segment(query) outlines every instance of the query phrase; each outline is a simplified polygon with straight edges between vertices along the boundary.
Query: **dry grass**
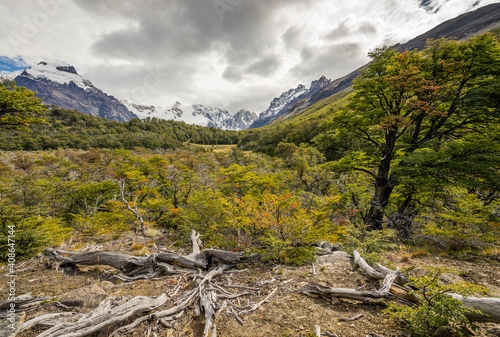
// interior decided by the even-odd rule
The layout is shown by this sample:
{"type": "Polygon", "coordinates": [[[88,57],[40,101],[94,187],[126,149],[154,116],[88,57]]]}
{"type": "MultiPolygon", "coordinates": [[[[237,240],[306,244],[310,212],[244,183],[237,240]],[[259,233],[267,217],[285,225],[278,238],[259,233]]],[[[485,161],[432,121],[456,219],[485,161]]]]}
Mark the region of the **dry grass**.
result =
{"type": "Polygon", "coordinates": [[[419,249],[411,253],[411,257],[414,258],[420,257],[427,256],[431,255],[429,251],[425,249],[421,248],[423,249],[419,249]]]}
{"type": "Polygon", "coordinates": [[[141,250],[145,248],[145,245],[143,244],[139,244],[141,243],[134,242],[132,246],[131,247],[132,250],[135,251],[141,250]]]}
{"type": "Polygon", "coordinates": [[[488,257],[499,257],[500,255],[500,249],[499,247],[495,247],[489,246],[491,247],[486,247],[480,254],[480,255],[488,257]]]}
{"type": "Polygon", "coordinates": [[[82,242],[76,242],[78,243],[74,244],[72,250],[75,251],[79,251],[87,246],[86,245],[86,244],[82,242]]]}
{"type": "Polygon", "coordinates": [[[208,145],[194,144],[190,144],[191,146],[196,147],[202,148],[206,150],[207,151],[211,151],[215,153],[230,153],[232,150],[237,148],[237,146],[236,144],[232,145],[208,145]]]}
{"type": "Polygon", "coordinates": [[[145,234],[149,237],[154,238],[161,237],[163,235],[161,231],[159,229],[149,226],[151,227],[147,227],[146,230],[145,234]]]}

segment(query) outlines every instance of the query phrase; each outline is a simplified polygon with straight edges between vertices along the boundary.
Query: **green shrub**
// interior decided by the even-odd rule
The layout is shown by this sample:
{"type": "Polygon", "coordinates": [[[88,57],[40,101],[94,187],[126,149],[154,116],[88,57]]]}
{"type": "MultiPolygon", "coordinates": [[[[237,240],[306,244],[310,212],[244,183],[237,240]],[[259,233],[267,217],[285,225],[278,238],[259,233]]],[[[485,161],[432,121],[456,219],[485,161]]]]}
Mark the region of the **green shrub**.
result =
{"type": "Polygon", "coordinates": [[[388,308],[383,311],[389,314],[392,319],[404,323],[413,334],[413,336],[422,337],[432,336],[437,330],[445,328],[459,335],[464,335],[469,330],[475,331],[478,327],[466,317],[468,313],[478,312],[474,309],[470,308],[464,306],[461,301],[454,299],[451,295],[445,294],[451,292],[466,296],[470,295],[476,292],[485,293],[487,289],[464,282],[459,282],[452,285],[442,285],[440,275],[443,270],[434,268],[432,273],[422,277],[416,278],[411,277],[410,281],[420,290],[409,292],[420,299],[420,304],[410,307],[395,303],[389,303],[388,308]]]}
{"type": "Polygon", "coordinates": [[[291,265],[302,266],[307,264],[315,260],[314,252],[311,248],[305,247],[300,247],[294,248],[287,249],[283,252],[281,260],[282,260],[284,264],[291,265]]]}
{"type": "MultiPolygon", "coordinates": [[[[14,245],[16,263],[17,262],[28,259],[40,252],[45,248],[56,244],[60,244],[68,235],[71,230],[62,227],[60,219],[48,217],[39,217],[35,216],[21,220],[13,226],[14,231],[13,235],[14,245]]],[[[0,242],[2,243],[0,247],[0,261],[5,262],[8,258],[8,249],[12,247],[7,245],[10,233],[6,227],[0,234],[0,242]]]]}
{"type": "Polygon", "coordinates": [[[392,229],[373,230],[369,230],[367,225],[361,222],[359,223],[353,223],[346,226],[343,240],[346,251],[351,254],[354,250],[358,250],[363,257],[371,264],[382,261],[380,253],[396,247],[395,240],[396,242],[396,231],[392,229]]]}

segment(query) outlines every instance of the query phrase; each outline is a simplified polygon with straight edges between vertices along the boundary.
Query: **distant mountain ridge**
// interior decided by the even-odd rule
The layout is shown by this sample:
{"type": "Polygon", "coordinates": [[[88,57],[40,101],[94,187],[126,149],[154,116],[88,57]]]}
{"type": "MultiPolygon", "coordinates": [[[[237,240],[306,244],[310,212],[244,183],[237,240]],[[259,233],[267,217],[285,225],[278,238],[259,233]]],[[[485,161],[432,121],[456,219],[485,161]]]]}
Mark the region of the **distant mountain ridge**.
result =
{"type": "Polygon", "coordinates": [[[169,108],[164,108],[137,104],[125,100],[121,101],[97,88],[88,80],[80,76],[73,65],[62,63],[51,63],[43,61],[27,69],[13,79],[17,84],[38,92],[38,96],[43,98],[45,104],[72,110],[77,110],[82,113],[122,122],[137,118],[153,117],[163,119],[181,121],[191,124],[230,130],[240,130],[247,129],[258,116],[254,113],[243,109],[236,113],[231,113],[224,109],[216,107],[206,107],[202,105],[185,106],[178,102],[169,108]]]}
{"type": "Polygon", "coordinates": [[[189,106],[176,102],[172,107],[159,107],[143,105],[123,100],[122,103],[131,111],[141,119],[150,118],[155,118],[179,121],[183,121],[189,124],[194,124],[204,126],[230,130],[242,130],[246,129],[257,119],[257,115],[253,112],[242,109],[237,113],[233,114],[224,109],[216,107],[206,107],[200,104],[189,106]]]}
{"type": "Polygon", "coordinates": [[[294,105],[303,100],[307,99],[313,95],[319,90],[330,83],[332,81],[323,76],[319,79],[312,82],[308,90],[303,84],[300,84],[295,88],[282,93],[279,97],[274,98],[268,109],[264,111],[260,114],[258,119],[254,121],[250,128],[256,128],[264,126],[273,120],[279,117],[294,107],[294,105]]]}
{"type": "MultiPolygon", "coordinates": [[[[458,40],[464,40],[474,36],[482,34],[500,26],[500,3],[485,6],[470,12],[461,15],[453,19],[446,21],[427,32],[414,38],[403,44],[397,44],[394,46],[398,51],[411,50],[415,49],[420,50],[424,49],[428,39],[451,38],[458,40]]],[[[285,108],[274,118],[268,119],[266,125],[279,117],[284,118],[297,115],[301,113],[316,103],[335,94],[350,88],[354,80],[360,73],[364,66],[340,78],[332,81],[327,84],[299,103],[285,108]]],[[[429,1],[422,1],[422,5],[429,5],[429,1]]]]}
{"type": "Polygon", "coordinates": [[[46,105],[55,105],[62,108],[73,110],[77,110],[83,113],[122,122],[132,119],[137,117],[114,97],[105,93],[101,90],[97,88],[88,80],[81,77],[73,66],[61,63],[50,63],[42,61],[35,66],[25,70],[14,79],[17,85],[26,87],[33,91],[37,91],[39,97],[42,97],[46,105]]]}

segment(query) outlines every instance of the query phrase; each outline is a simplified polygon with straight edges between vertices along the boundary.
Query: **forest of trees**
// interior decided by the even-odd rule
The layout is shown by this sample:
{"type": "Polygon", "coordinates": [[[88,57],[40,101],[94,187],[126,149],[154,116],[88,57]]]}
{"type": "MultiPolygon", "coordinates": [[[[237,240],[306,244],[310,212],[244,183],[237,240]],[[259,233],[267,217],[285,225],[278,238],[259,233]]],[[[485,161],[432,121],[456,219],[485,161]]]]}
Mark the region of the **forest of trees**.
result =
{"type": "MultiPolygon", "coordinates": [[[[484,250],[499,243],[500,133],[500,49],[497,41],[488,34],[462,42],[436,40],[423,52],[412,51],[401,53],[385,48],[370,53],[372,61],[356,81],[350,95],[342,95],[320,114],[285,124],[241,132],[220,130],[155,119],[120,123],[57,108],[45,109],[32,95],[8,82],[3,81],[0,102],[1,123],[0,140],[0,241],[6,238],[8,225],[16,224],[20,257],[26,258],[72,235],[94,235],[114,237],[128,230],[174,230],[187,240],[190,229],[195,229],[209,239],[208,245],[233,250],[253,249],[265,253],[268,259],[300,264],[312,258],[311,245],[318,240],[343,243],[349,249],[359,249],[369,257],[380,249],[403,243],[453,251],[484,250]],[[215,153],[192,147],[188,143],[211,144],[238,144],[229,153],[215,153]],[[241,149],[254,149],[250,156],[241,149]],[[28,102],[20,109],[19,101],[28,102]]],[[[6,258],[6,246],[0,246],[0,257],[6,258]]]]}
{"type": "Polygon", "coordinates": [[[144,120],[136,119],[123,123],[83,114],[79,112],[60,108],[54,106],[49,110],[42,111],[39,115],[39,121],[44,119],[45,123],[38,123],[30,127],[19,130],[0,130],[0,149],[9,151],[17,150],[33,151],[63,148],[86,149],[94,148],[119,149],[131,149],[138,147],[153,149],[173,149],[181,147],[186,142],[208,145],[235,144],[240,140],[237,131],[227,131],[211,127],[209,128],[172,121],[150,118],[144,120]]]}

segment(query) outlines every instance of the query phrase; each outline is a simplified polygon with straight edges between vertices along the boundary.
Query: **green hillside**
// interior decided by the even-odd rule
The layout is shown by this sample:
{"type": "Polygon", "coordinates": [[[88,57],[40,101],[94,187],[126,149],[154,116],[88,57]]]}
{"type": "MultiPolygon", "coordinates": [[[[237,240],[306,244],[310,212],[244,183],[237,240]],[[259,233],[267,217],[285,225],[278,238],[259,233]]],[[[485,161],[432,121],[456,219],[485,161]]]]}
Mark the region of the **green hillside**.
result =
{"type": "Polygon", "coordinates": [[[22,130],[0,130],[0,150],[45,150],[63,148],[85,149],[94,148],[119,149],[131,149],[138,147],[153,149],[159,148],[166,149],[181,148],[183,143],[188,142],[207,145],[230,144],[236,144],[240,138],[236,131],[227,131],[214,128],[209,128],[168,120],[150,119],[142,120],[136,119],[123,123],[88,115],[75,111],[54,107],[44,115],[48,123],[32,125],[22,130]]]}
{"type": "MultiPolygon", "coordinates": [[[[300,114],[284,119],[278,119],[263,128],[246,130],[241,132],[241,139],[239,144],[243,149],[266,153],[273,156],[275,147],[281,142],[290,143],[297,145],[303,144],[318,145],[316,141],[318,136],[325,135],[331,128],[328,122],[335,113],[343,109],[347,102],[346,98],[350,91],[343,91],[316,103],[300,114]]],[[[332,159],[336,156],[324,148],[327,159],[332,159]]]]}

